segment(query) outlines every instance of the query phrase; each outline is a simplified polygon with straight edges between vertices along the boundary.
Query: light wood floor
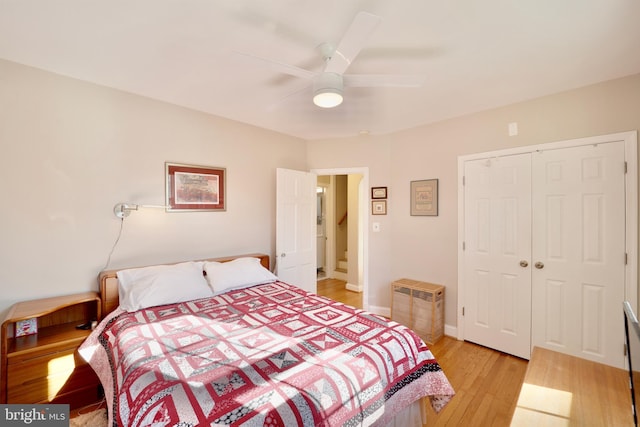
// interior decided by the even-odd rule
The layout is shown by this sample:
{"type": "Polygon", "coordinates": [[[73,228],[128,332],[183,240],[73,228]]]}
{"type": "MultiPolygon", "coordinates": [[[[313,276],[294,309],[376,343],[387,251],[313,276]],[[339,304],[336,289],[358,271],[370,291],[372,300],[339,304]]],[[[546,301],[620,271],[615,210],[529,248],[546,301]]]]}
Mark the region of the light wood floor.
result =
{"type": "Polygon", "coordinates": [[[474,344],[446,336],[434,345],[429,346],[456,392],[455,396],[439,415],[429,409],[427,426],[490,426],[494,427],[509,426],[512,418],[528,364],[525,360],[474,344]]]}
{"type": "Polygon", "coordinates": [[[317,294],[328,297],[332,299],[354,307],[362,309],[363,305],[362,300],[362,293],[346,290],[345,287],[346,281],[335,279],[323,279],[317,281],[317,294]]]}
{"type": "MultiPolygon", "coordinates": [[[[436,414],[429,408],[427,426],[489,426],[494,427],[509,426],[514,412],[527,367],[528,361],[467,342],[446,336],[430,348],[456,391],[456,395],[440,413],[436,414]]],[[[361,294],[344,289],[344,281],[333,279],[318,280],[317,293],[358,308],[362,308],[361,294]]]]}

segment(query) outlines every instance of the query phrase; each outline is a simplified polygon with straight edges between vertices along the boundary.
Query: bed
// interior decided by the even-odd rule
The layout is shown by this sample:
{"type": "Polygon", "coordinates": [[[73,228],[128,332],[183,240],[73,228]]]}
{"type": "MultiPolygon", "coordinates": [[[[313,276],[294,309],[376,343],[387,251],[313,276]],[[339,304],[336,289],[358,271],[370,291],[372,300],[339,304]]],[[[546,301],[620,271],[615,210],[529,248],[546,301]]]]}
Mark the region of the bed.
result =
{"type": "Polygon", "coordinates": [[[103,318],[80,348],[80,353],[96,372],[104,388],[110,426],[194,426],[199,425],[300,426],[421,425],[426,421],[425,405],[430,404],[438,413],[455,394],[444,373],[423,341],[406,327],[377,315],[310,293],[280,280],[269,271],[269,256],[261,254],[246,255],[102,272],[99,277],[103,318]]]}

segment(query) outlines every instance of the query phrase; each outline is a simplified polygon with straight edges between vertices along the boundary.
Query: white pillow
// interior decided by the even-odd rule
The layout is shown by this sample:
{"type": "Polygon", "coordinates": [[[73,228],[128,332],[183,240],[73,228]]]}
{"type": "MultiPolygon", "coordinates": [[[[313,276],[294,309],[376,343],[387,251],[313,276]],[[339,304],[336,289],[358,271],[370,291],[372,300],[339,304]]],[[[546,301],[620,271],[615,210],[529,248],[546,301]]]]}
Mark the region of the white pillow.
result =
{"type": "Polygon", "coordinates": [[[161,265],[117,271],[119,286],[119,303],[122,308],[128,311],[133,311],[148,307],[185,301],[208,297],[214,295],[203,275],[203,262],[185,262],[173,265],[161,265]]]}
{"type": "Polygon", "coordinates": [[[222,263],[218,262],[205,262],[204,269],[206,273],[206,277],[215,294],[220,293],[235,288],[241,288],[261,284],[275,282],[277,277],[260,264],[260,259],[251,257],[243,257],[227,262],[222,263]]]}

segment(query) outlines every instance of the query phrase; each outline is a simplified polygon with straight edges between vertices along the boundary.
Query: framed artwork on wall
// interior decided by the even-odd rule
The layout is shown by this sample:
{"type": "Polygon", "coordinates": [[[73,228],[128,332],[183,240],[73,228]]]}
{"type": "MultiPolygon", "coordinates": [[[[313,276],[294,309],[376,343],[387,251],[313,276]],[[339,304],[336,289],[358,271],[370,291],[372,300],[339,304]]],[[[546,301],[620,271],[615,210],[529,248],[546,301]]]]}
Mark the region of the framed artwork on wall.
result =
{"type": "Polygon", "coordinates": [[[386,200],[376,200],[372,201],[372,214],[375,215],[386,215],[387,213],[386,204],[386,200]]]}
{"type": "Polygon", "coordinates": [[[387,187],[372,187],[371,190],[371,198],[374,199],[386,199],[387,197],[387,187]]]}
{"type": "Polygon", "coordinates": [[[438,216],[438,179],[430,179],[426,180],[411,181],[410,187],[411,197],[411,202],[410,215],[415,216],[438,216]]]}
{"type": "Polygon", "coordinates": [[[168,212],[185,211],[226,211],[226,168],[182,164],[165,162],[166,193],[166,205],[169,206],[168,212]]]}

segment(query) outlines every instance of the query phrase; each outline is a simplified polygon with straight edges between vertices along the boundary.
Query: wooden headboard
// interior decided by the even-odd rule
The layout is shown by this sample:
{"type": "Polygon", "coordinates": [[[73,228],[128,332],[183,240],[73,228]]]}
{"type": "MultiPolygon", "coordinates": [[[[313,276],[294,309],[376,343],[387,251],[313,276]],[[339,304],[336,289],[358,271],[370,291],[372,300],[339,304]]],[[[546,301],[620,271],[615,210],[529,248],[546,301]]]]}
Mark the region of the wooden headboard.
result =
{"type": "MultiPolygon", "coordinates": [[[[119,306],[119,297],[118,288],[117,271],[125,269],[125,267],[117,270],[104,270],[99,275],[99,282],[101,301],[101,310],[102,318],[119,306]]],[[[261,263],[265,268],[270,269],[270,260],[269,255],[258,253],[256,253],[242,255],[221,257],[198,260],[193,261],[207,261],[226,262],[243,257],[248,257],[259,258],[261,263]]],[[[170,263],[166,265],[177,264],[175,263],[170,263]]]]}

